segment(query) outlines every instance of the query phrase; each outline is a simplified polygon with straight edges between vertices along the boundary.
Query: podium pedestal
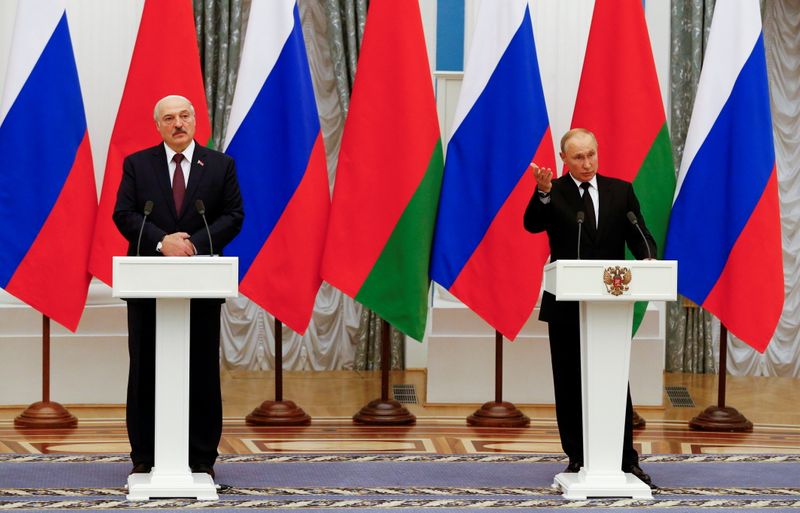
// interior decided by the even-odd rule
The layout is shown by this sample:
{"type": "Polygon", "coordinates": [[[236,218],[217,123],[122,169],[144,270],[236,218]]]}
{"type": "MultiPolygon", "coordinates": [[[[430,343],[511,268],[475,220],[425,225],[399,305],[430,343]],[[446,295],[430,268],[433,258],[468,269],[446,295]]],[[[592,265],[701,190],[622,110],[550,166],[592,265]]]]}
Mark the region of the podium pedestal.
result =
{"type": "Polygon", "coordinates": [[[561,473],[555,476],[554,485],[561,489],[566,499],[585,499],[589,497],[628,497],[640,499],[652,499],[650,487],[631,474],[621,470],[624,427],[629,370],[634,302],[644,300],[674,300],[677,295],[677,263],[672,261],[636,261],[566,260],[548,264],[545,268],[545,289],[556,296],[556,300],[580,301],[581,362],[584,466],[578,473],[561,473]]]}
{"type": "Polygon", "coordinates": [[[188,462],[189,440],[189,403],[190,299],[235,297],[238,293],[238,259],[226,257],[113,257],[113,296],[124,298],[156,298],[156,334],[155,465],[149,474],[133,474],[128,477],[128,500],[144,500],[169,497],[183,497],[204,500],[217,500],[216,484],[208,474],[191,472],[188,462]]]}

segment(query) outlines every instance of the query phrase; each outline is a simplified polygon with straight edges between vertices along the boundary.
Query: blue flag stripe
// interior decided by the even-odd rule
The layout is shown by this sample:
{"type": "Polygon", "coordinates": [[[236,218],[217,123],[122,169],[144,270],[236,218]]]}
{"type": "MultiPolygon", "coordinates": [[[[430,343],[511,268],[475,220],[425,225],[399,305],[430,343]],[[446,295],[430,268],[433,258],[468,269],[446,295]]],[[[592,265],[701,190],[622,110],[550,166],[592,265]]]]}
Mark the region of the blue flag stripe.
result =
{"type": "Polygon", "coordinates": [[[447,289],[451,286],[475,250],[500,209],[527,169],[548,127],[543,91],[535,85],[540,84],[539,68],[533,39],[530,15],[526,8],[522,21],[502,56],[484,89],[448,144],[431,265],[431,277],[447,289]],[[543,116],[529,116],[530,112],[542,112],[543,116]],[[536,80],[525,79],[525,75],[536,77],[536,80]]]}
{"type": "Polygon", "coordinates": [[[665,250],[665,258],[679,260],[679,292],[701,305],[721,275],[732,249],[763,193],[775,163],[763,37],[763,33],[758,39],[735,83],[729,98],[688,169],[685,180],[673,206],[665,250]]]}
{"type": "Polygon", "coordinates": [[[294,12],[294,26],[271,72],[225,152],[236,159],[241,192],[246,209],[245,221],[241,232],[226,248],[227,254],[239,257],[240,279],[244,277],[256,256],[268,238],[304,175],[312,149],[320,128],[310,73],[298,11],[295,5],[294,12]]]}
{"type": "Polygon", "coordinates": [[[61,18],[38,60],[0,127],[0,153],[4,160],[0,174],[0,248],[0,288],[6,286],[40,231],[59,195],[72,167],[77,150],[86,132],[86,123],[78,76],[65,13],[61,18]],[[59,87],[52,87],[55,80],[59,87]]]}

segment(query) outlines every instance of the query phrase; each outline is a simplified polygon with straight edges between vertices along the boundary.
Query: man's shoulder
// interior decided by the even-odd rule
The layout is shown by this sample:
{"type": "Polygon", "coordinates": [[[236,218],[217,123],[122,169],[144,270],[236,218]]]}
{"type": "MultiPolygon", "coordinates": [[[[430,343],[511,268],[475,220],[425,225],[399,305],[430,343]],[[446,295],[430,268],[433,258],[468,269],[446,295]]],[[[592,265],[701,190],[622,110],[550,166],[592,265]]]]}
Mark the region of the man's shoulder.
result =
{"type": "Polygon", "coordinates": [[[225,164],[234,160],[231,156],[208,147],[202,146],[198,144],[196,147],[194,156],[195,160],[200,159],[204,159],[209,162],[215,164],[225,164]]]}
{"type": "Polygon", "coordinates": [[[612,187],[617,188],[626,189],[632,186],[631,182],[621,179],[597,174],[596,176],[598,183],[598,188],[602,184],[608,187],[612,187]]]}

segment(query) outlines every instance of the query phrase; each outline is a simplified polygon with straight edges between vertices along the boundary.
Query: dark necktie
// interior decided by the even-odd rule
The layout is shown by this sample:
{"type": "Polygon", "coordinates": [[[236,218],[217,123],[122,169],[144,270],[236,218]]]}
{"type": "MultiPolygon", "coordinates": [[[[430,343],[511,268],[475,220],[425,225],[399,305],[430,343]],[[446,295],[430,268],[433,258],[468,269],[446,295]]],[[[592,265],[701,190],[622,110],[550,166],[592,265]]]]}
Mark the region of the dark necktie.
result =
{"type": "Polygon", "coordinates": [[[586,182],[582,182],[580,186],[583,190],[583,201],[586,218],[586,221],[589,227],[596,230],[596,221],[594,205],[591,196],[589,192],[590,183],[586,182]]]}
{"type": "Polygon", "coordinates": [[[186,188],[184,176],[181,163],[184,158],[182,154],[178,153],[174,155],[173,160],[176,164],[175,171],[173,175],[172,188],[174,201],[177,214],[180,216],[182,209],[186,188]]]}

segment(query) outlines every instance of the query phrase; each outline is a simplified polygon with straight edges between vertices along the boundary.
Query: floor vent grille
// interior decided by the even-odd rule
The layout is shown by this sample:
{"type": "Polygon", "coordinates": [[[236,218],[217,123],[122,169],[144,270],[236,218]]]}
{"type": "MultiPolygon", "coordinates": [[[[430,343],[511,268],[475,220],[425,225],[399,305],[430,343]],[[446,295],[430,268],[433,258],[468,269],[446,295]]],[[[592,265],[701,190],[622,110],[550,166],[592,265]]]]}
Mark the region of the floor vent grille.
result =
{"type": "Polygon", "coordinates": [[[670,402],[673,407],[695,407],[695,404],[690,395],[687,388],[683,386],[666,386],[665,389],[670,402]]]}
{"type": "Polygon", "coordinates": [[[418,404],[415,385],[413,384],[394,384],[392,387],[393,396],[396,401],[407,404],[418,404]]]}

